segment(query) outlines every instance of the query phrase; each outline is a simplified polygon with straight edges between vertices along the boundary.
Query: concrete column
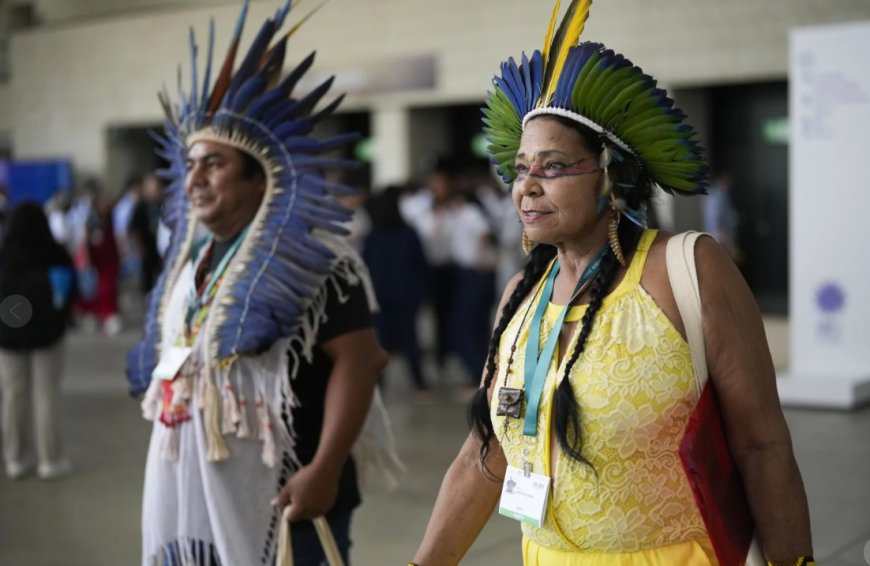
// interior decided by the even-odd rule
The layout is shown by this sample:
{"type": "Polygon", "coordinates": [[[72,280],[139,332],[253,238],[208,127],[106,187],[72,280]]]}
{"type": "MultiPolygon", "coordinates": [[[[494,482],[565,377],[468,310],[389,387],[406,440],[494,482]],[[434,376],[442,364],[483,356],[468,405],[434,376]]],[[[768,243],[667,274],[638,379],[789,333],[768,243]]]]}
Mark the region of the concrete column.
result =
{"type": "Polygon", "coordinates": [[[372,160],[372,181],[374,187],[382,187],[388,184],[406,182],[411,174],[410,136],[410,110],[403,107],[385,107],[372,109],[371,119],[374,148],[372,160]]]}
{"type": "MultiPolygon", "coordinates": [[[[703,220],[701,212],[701,204],[703,196],[686,196],[682,195],[672,196],[660,192],[657,209],[663,228],[677,232],[703,229],[703,220]]],[[[669,93],[675,101],[675,105],[681,109],[687,116],[687,121],[697,132],[699,140],[706,150],[706,157],[708,161],[713,157],[710,151],[711,143],[709,117],[709,95],[705,88],[687,88],[685,89],[669,89],[669,93]]]]}

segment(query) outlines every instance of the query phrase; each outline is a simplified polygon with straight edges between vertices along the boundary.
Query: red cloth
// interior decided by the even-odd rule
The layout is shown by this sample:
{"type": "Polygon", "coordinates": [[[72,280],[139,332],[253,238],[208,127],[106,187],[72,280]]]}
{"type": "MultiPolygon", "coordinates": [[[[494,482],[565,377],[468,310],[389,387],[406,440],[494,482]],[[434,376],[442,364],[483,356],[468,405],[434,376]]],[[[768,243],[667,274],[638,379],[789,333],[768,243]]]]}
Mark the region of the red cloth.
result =
{"type": "Polygon", "coordinates": [[[745,563],[754,532],[754,525],[741,477],[730,451],[716,394],[712,383],[708,381],[696,407],[687,424],[684,436],[680,445],[680,457],[692,489],[696,502],[721,565],[740,565],[745,563]]]}

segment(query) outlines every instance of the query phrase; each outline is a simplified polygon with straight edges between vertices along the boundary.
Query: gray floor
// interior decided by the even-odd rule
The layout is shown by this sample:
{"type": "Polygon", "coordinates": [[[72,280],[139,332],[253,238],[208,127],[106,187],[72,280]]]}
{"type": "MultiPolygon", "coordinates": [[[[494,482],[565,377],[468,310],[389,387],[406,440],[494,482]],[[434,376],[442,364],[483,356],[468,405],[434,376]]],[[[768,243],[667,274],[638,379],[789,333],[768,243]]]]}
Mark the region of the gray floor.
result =
{"type": "MultiPolygon", "coordinates": [[[[64,387],[64,432],[75,467],[75,475],[50,483],[30,478],[12,483],[0,475],[0,564],[7,566],[114,566],[138,563],[140,550],[139,531],[140,500],[148,426],[141,418],[136,404],[127,397],[122,368],[124,353],[133,339],[132,333],[109,339],[93,335],[76,334],[69,341],[68,375],[64,387]]],[[[449,384],[441,384],[438,403],[426,408],[409,404],[403,362],[396,360],[388,369],[387,398],[403,457],[409,472],[401,488],[392,493],[371,493],[355,517],[353,559],[355,565],[405,564],[411,558],[425,525],[442,476],[466,433],[463,406],[450,400],[449,384]]],[[[815,551],[818,563],[840,566],[870,565],[870,546],[870,486],[870,409],[850,413],[803,410],[786,411],[810,501],[815,551]]],[[[513,521],[495,515],[463,564],[519,564],[519,528],[513,521]]],[[[774,320],[767,325],[775,361],[780,365],[787,357],[787,323],[774,320]]]]}

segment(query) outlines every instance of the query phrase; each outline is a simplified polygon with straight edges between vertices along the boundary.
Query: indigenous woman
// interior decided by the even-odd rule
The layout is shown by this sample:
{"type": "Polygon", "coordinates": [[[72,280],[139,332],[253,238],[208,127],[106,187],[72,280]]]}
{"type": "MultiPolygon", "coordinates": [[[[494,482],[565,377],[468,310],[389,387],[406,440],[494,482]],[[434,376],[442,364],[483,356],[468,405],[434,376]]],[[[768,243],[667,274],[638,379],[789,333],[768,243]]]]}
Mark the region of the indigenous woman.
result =
{"type": "MultiPolygon", "coordinates": [[[[655,185],[669,192],[703,194],[708,175],[694,131],[655,81],[622,56],[596,43],[577,43],[591,3],[574,0],[557,30],[555,13],[543,52],[504,63],[484,111],[492,158],[509,184],[524,230],[530,260],[504,291],[482,383],[470,409],[472,431],[447,473],[414,564],[427,566],[459,563],[498,504],[501,513],[521,520],[524,565],[718,565],[718,542],[696,502],[693,484],[681,465],[680,445],[700,395],[684,325],[668,274],[665,252],[670,235],[646,228],[645,213],[655,185]]],[[[711,238],[699,238],[694,254],[701,299],[704,358],[721,409],[728,443],[743,483],[763,555],[772,564],[808,564],[812,551],[806,497],[777,395],[774,373],[758,309],[748,287],[722,247],[711,238]]]]}

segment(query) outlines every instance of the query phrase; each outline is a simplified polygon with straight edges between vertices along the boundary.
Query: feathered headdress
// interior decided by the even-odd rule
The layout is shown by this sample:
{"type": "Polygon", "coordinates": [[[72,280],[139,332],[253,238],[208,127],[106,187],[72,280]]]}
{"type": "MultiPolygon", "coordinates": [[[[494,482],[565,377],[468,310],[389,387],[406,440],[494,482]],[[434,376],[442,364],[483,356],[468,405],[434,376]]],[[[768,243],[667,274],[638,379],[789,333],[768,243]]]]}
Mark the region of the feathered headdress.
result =
{"type": "Polygon", "coordinates": [[[494,87],[483,110],[485,130],[489,140],[488,151],[505,182],[511,184],[516,176],[514,164],[524,126],[529,119],[539,115],[556,115],[568,118],[587,126],[605,138],[607,144],[636,157],[653,181],[668,192],[676,191],[687,194],[704,193],[709,172],[692,127],[684,123],[685,116],[663,90],[656,87],[656,81],[627,59],[598,43],[577,42],[588,16],[591,0],[573,0],[557,30],[556,24],[560,3],[556,3],[542,52],[536,50],[529,59],[524,53],[519,66],[512,57],[501,65],[501,75],[493,78],[494,87]]]}
{"type": "Polygon", "coordinates": [[[209,84],[215,29],[212,21],[201,89],[197,78],[197,46],[192,29],[190,33],[191,75],[188,93],[183,92],[179,69],[178,102],[173,105],[165,89],[158,95],[166,116],[164,134],[158,137],[159,153],[170,165],[162,174],[171,181],[166,193],[162,220],[172,231],[164,271],[150,297],[143,339],[128,354],[128,374],[133,394],[146,390],[156,363],[162,310],[166,295],[192,251],[195,223],[184,190],[187,149],[199,140],[218,141],[244,151],[258,160],[266,173],[266,191],[262,203],[221,285],[220,298],[212,305],[207,344],[210,360],[228,364],[239,356],[260,353],[281,337],[291,336],[298,331],[307,308],[329,272],[333,252],[311,232],[316,229],[343,234],[338,224],[350,220],[350,212],[333,198],[352,189],[325,181],[320,171],[349,164],[345,161],[320,157],[320,153],[355,139],[354,133],[320,141],[308,137],[315,124],[333,112],[343,97],[339,97],[315,114],[313,109],[331,86],[331,78],[301,97],[293,97],[294,87],[313,62],[313,52],[282,79],[281,75],[288,40],[311,13],[270,46],[291,8],[290,0],[263,24],[238,69],[233,72],[237,52],[248,9],[248,0],[244,1],[228,52],[214,85],[209,84]]]}

